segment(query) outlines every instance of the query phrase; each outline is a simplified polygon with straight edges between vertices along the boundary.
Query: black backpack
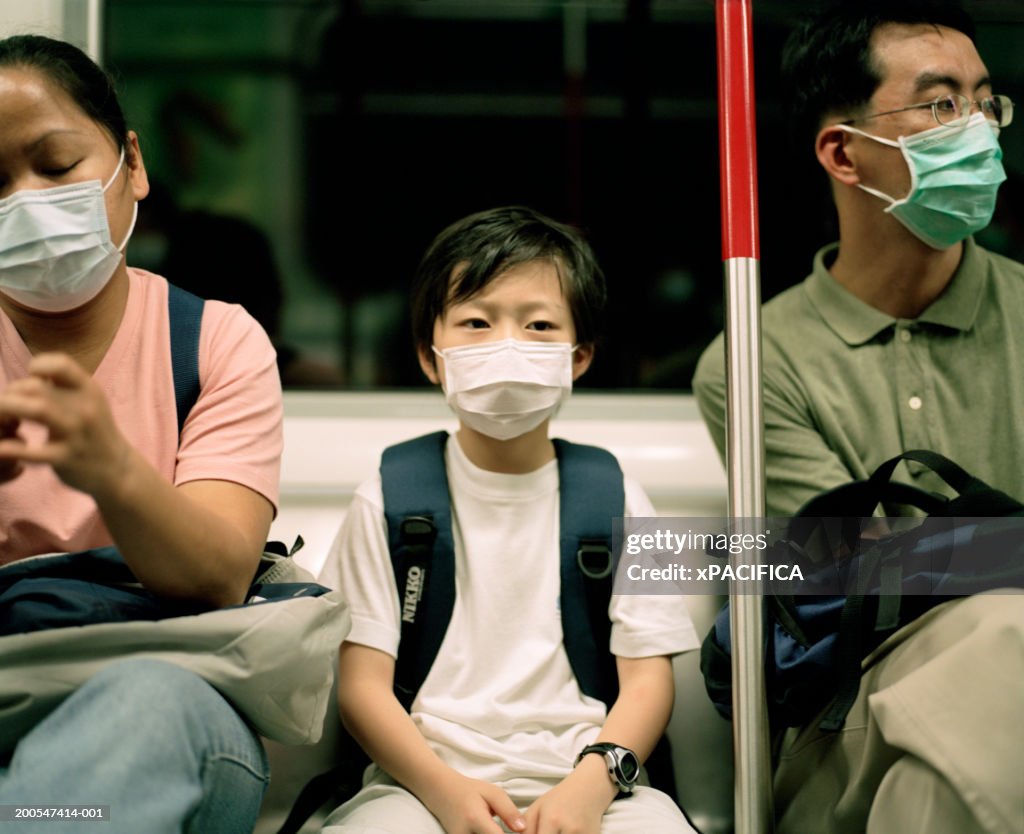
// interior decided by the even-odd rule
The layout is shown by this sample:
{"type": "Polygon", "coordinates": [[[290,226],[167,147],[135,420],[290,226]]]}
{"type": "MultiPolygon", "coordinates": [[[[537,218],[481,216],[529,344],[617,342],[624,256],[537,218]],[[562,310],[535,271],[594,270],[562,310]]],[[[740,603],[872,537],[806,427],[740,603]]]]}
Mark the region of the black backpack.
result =
{"type": "MultiPolygon", "coordinates": [[[[862,659],[897,630],[940,603],[983,590],[1024,585],[1024,504],[972,476],[945,456],[926,450],[911,450],[882,463],[869,478],[835,488],[812,499],[794,516],[782,547],[804,552],[823,524],[839,525],[849,555],[839,567],[856,579],[858,592],[841,595],[827,593],[815,596],[768,593],[765,602],[766,627],[764,653],[769,722],[773,731],[803,725],[828,706],[819,726],[823,730],[840,731],[858,693],[862,659]],[[880,504],[913,506],[929,514],[922,527],[868,542],[858,541],[862,520],[869,519],[880,504]],[[890,479],[897,465],[905,459],[928,466],[959,494],[951,500],[890,479]],[[959,562],[955,571],[950,568],[954,547],[959,562]],[[965,571],[964,556],[973,562],[965,571]]],[[[706,689],[720,715],[732,717],[731,639],[727,603],[702,645],[701,663],[706,689]]]]}

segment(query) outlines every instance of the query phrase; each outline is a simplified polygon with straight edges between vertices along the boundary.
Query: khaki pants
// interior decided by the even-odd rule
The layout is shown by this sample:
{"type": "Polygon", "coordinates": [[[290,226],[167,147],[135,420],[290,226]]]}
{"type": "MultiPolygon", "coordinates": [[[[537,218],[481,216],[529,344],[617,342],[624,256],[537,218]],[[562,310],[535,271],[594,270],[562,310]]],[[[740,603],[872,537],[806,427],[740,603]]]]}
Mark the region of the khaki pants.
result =
{"type": "Polygon", "coordinates": [[[842,731],[828,734],[817,729],[818,720],[786,734],[774,780],[777,834],[1010,834],[1024,833],[1024,595],[991,593],[942,604],[894,635],[865,660],[860,692],[842,731]]]}

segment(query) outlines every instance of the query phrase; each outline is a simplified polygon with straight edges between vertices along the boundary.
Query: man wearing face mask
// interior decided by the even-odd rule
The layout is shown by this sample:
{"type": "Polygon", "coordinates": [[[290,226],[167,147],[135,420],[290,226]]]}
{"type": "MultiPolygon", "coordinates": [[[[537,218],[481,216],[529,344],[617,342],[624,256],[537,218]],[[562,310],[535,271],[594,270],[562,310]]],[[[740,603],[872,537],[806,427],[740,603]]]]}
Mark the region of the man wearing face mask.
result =
{"type": "MultiPolygon", "coordinates": [[[[570,664],[560,611],[560,493],[564,485],[547,425],[593,358],[596,319],[604,300],[604,281],[590,248],[575,231],[523,207],[485,211],[457,222],[438,235],[420,265],[413,293],[413,329],[421,368],[433,383],[440,384],[460,426],[444,443],[444,469],[451,501],[455,602],[442,646],[407,713],[393,691],[398,647],[408,653],[389,546],[381,477],[359,487],[329,557],[321,580],[344,591],[353,615],[353,629],[339,652],[339,706],[344,723],[374,761],[361,792],[326,819],[326,833],[500,834],[504,831],[550,834],[569,830],[594,834],[685,834],[693,829],[665,793],[635,783],[639,767],[665,729],[673,699],[672,655],[695,648],[698,642],[685,605],[679,597],[614,594],[606,608],[611,627],[610,645],[596,647],[614,654],[620,694],[608,704],[584,693],[570,664]]],[[[617,514],[651,516],[654,510],[638,485],[627,478],[617,514]]]]}
{"type": "MultiPolygon", "coordinates": [[[[1024,451],[1019,428],[1024,406],[1024,266],[979,248],[971,236],[989,224],[1004,174],[998,134],[1012,123],[1013,101],[995,91],[973,41],[973,24],[964,12],[946,3],[889,1],[845,3],[805,22],[790,38],[784,54],[784,85],[793,99],[793,123],[829,176],[839,221],[840,241],[817,252],[810,277],[764,305],[763,395],[768,515],[790,515],[821,491],[867,476],[883,461],[911,448],[933,448],[1010,495],[1024,498],[1024,451]]],[[[893,636],[865,665],[859,696],[842,733],[820,733],[815,719],[787,735],[775,777],[778,832],[1024,832],[1019,773],[1023,746],[1016,714],[1024,700],[1024,609],[1016,597],[988,595],[944,604],[893,636]]],[[[702,355],[693,384],[705,420],[723,456],[725,401],[722,336],[702,355]]],[[[928,470],[901,466],[897,478],[934,493],[950,490],[928,470]]]]}

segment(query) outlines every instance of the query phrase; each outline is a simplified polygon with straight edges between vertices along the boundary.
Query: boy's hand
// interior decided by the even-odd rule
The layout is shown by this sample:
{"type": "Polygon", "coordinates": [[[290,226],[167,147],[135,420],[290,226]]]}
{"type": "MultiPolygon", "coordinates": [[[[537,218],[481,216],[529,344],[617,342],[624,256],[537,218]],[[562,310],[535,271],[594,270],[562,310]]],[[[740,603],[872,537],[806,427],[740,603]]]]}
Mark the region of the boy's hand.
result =
{"type": "Polygon", "coordinates": [[[584,758],[577,767],[560,783],[535,801],[527,810],[525,814],[527,825],[524,834],[600,834],[602,817],[617,792],[607,773],[602,756],[592,755],[584,758]]]}
{"type": "Polygon", "coordinates": [[[472,779],[452,771],[437,795],[427,803],[430,810],[438,819],[448,834],[503,834],[502,829],[494,820],[497,815],[511,831],[525,831],[526,823],[519,811],[505,792],[496,786],[484,781],[472,779]]]}
{"type": "Polygon", "coordinates": [[[10,384],[0,395],[0,419],[6,428],[0,430],[0,479],[14,477],[23,463],[49,463],[61,479],[70,486],[95,496],[105,489],[116,487],[120,473],[129,456],[130,446],[118,430],[103,391],[75,360],[64,353],[37,354],[29,363],[29,375],[10,384]],[[29,446],[16,437],[16,427],[22,421],[37,423],[47,429],[47,439],[43,444],[29,446]]]}

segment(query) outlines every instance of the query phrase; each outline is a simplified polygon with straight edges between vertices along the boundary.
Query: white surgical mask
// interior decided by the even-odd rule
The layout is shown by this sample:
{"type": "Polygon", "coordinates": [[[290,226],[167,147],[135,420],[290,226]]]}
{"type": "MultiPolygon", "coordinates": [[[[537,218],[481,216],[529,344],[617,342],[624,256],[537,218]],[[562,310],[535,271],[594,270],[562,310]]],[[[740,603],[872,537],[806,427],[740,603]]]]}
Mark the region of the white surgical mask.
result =
{"type": "Polygon", "coordinates": [[[842,129],[900,149],[911,173],[911,187],[906,197],[898,199],[859,183],[861,189],[890,203],[885,209],[923,242],[936,249],[945,249],[988,226],[994,213],[998,187],[1007,178],[1001,162],[1002,154],[998,141],[998,131],[982,113],[976,113],[962,126],[941,126],[903,137],[896,141],[876,136],[846,125],[841,125],[842,129]]]}
{"type": "Polygon", "coordinates": [[[499,440],[507,440],[527,433],[555,414],[572,391],[572,355],[575,347],[568,343],[534,342],[507,339],[483,344],[454,347],[434,352],[444,359],[445,394],[447,402],[463,423],[481,433],[499,440]]]}
{"type": "Polygon", "coordinates": [[[78,308],[96,296],[109,281],[119,263],[136,221],[138,206],[136,202],[130,229],[120,246],[115,246],[111,239],[104,196],[123,166],[125,153],[122,149],[117,168],[105,185],[97,180],[45,189],[19,191],[0,201],[0,292],[26,307],[47,312],[62,312],[78,308]]]}

